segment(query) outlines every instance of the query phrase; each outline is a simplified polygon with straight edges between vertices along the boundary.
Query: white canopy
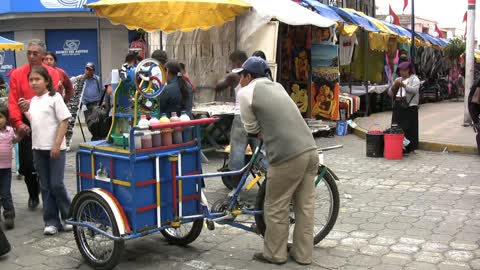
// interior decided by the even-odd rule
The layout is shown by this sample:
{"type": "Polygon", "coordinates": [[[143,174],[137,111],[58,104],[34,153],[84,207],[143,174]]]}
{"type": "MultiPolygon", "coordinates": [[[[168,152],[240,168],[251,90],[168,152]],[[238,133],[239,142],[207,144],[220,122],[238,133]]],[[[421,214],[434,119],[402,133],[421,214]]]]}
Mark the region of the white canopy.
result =
{"type": "Polygon", "coordinates": [[[289,25],[312,25],[320,27],[334,27],[338,24],[334,21],[324,17],[319,14],[301,6],[291,0],[242,0],[249,3],[253,8],[253,12],[248,12],[239,17],[240,25],[239,23],[240,44],[246,41],[248,37],[258,30],[262,26],[274,19],[289,25]]]}

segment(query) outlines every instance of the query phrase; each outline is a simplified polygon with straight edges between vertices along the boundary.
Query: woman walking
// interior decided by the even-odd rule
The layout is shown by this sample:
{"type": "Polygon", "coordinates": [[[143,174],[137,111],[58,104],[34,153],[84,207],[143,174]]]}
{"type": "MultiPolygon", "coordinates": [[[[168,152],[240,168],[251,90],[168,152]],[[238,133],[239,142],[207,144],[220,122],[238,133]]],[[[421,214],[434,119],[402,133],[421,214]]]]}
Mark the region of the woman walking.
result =
{"type": "Polygon", "coordinates": [[[43,63],[54,68],[58,73],[60,79],[58,87],[58,91],[59,90],[61,95],[63,96],[65,103],[68,103],[71,98],[73,95],[73,86],[67,73],[62,69],[57,66],[57,58],[54,52],[47,51],[44,58],[43,63]]]}
{"type": "Polygon", "coordinates": [[[414,73],[414,66],[409,62],[402,62],[398,67],[397,73],[400,77],[396,79],[389,91],[389,93],[393,98],[393,103],[392,124],[396,124],[401,127],[405,135],[405,138],[411,142],[405,148],[404,153],[410,153],[418,149],[419,139],[418,116],[419,93],[420,81],[414,73]]]}

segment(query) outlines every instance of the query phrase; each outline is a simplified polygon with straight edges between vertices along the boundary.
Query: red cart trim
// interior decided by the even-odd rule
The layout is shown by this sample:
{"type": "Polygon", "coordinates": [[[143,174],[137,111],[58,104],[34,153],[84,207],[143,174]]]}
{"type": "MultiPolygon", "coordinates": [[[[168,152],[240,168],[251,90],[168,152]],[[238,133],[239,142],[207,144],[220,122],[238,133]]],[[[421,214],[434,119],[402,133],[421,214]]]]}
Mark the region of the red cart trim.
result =
{"type": "Polygon", "coordinates": [[[144,187],[144,186],[156,184],[156,179],[153,179],[144,181],[140,182],[138,182],[134,185],[137,187],[144,187]]]}
{"type": "Polygon", "coordinates": [[[156,209],[157,207],[157,205],[155,204],[151,204],[153,205],[149,205],[144,207],[140,207],[135,210],[140,213],[143,212],[150,210],[156,209]]]}
{"type": "Polygon", "coordinates": [[[84,178],[92,179],[91,176],[91,174],[87,173],[78,172],[77,175],[84,178]]]}
{"type": "Polygon", "coordinates": [[[114,179],[115,178],[114,173],[113,158],[111,158],[109,164],[110,162],[110,178],[114,179]]]}
{"type": "MultiPolygon", "coordinates": [[[[172,192],[173,204],[174,216],[177,217],[178,215],[178,211],[177,196],[178,198],[177,189],[177,161],[173,161],[171,162],[172,178],[172,192]]],[[[171,160],[176,160],[176,156],[175,159],[171,158],[171,160]]]]}
{"type": "Polygon", "coordinates": [[[198,200],[200,199],[200,195],[198,194],[193,194],[195,195],[185,196],[183,198],[183,202],[185,202],[193,200],[198,200]]]}
{"type": "Polygon", "coordinates": [[[201,174],[201,172],[199,171],[191,171],[193,172],[188,172],[183,174],[183,176],[188,176],[201,174]]]}
{"type": "Polygon", "coordinates": [[[188,146],[192,146],[196,144],[196,141],[192,141],[188,142],[179,144],[175,144],[167,146],[163,146],[151,148],[143,149],[136,150],[136,153],[140,153],[147,152],[155,151],[168,149],[182,147],[188,146]]]}

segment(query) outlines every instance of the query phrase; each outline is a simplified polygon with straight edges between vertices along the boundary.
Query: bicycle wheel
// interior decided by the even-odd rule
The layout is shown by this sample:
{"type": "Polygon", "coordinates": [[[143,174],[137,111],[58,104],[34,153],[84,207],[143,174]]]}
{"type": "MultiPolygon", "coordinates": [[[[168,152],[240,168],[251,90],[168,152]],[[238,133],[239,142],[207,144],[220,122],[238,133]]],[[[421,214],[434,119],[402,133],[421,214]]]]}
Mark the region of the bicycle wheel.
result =
{"type": "MultiPolygon", "coordinates": [[[[316,179],[315,198],[314,230],[314,246],[326,237],[333,227],[337,219],[340,205],[338,189],[334,179],[329,174],[325,174],[322,179],[316,179]]],[[[265,197],[266,181],[264,181],[261,186],[257,194],[256,207],[257,210],[263,210],[263,208],[265,197]]],[[[263,215],[256,215],[255,219],[258,233],[264,236],[266,227],[264,220],[263,215]]],[[[292,205],[290,208],[290,219],[289,238],[289,242],[292,242],[293,232],[295,224],[295,216],[292,205]]]]}
{"type": "Polygon", "coordinates": [[[184,223],[178,228],[168,228],[164,230],[160,230],[162,234],[170,244],[181,246],[185,246],[197,239],[201,232],[203,228],[203,224],[204,218],[200,219],[197,219],[192,222],[188,223],[184,223]]]}
{"type": "MultiPolygon", "coordinates": [[[[105,270],[114,268],[117,264],[124,249],[124,241],[115,241],[86,227],[74,226],[73,232],[75,240],[80,251],[86,262],[95,269],[105,270]]],[[[108,204],[102,197],[92,192],[87,192],[79,195],[80,196],[73,207],[73,216],[76,221],[86,224],[92,225],[106,232],[115,236],[120,236],[118,226],[113,213],[108,204]]]]}

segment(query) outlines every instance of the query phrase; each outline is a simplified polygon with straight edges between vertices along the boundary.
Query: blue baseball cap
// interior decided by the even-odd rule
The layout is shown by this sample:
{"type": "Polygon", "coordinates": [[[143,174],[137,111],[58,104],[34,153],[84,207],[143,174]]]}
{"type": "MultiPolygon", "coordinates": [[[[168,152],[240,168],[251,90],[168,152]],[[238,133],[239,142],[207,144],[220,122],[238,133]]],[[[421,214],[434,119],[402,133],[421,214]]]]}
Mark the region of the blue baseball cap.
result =
{"type": "Polygon", "coordinates": [[[253,56],[251,57],[250,57],[243,63],[241,68],[237,68],[232,70],[233,73],[240,73],[244,71],[246,71],[262,76],[266,76],[269,69],[268,65],[265,60],[259,57],[253,56]]]}

